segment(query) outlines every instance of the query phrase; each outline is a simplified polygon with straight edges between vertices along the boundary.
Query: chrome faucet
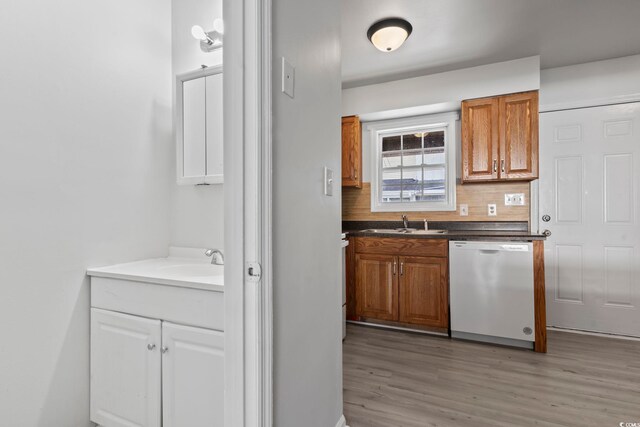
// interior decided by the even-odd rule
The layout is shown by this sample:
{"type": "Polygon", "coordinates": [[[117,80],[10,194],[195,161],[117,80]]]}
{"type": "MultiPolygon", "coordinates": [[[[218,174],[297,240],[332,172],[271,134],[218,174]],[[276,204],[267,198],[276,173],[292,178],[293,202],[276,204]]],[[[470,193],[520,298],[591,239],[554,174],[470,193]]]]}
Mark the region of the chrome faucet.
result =
{"type": "Polygon", "coordinates": [[[211,257],[212,257],[211,264],[218,265],[224,265],[224,257],[222,251],[221,251],[217,249],[207,249],[205,253],[206,256],[211,257]]]}
{"type": "Polygon", "coordinates": [[[403,225],[405,229],[409,228],[408,220],[406,215],[402,215],[402,217],[403,225]]]}

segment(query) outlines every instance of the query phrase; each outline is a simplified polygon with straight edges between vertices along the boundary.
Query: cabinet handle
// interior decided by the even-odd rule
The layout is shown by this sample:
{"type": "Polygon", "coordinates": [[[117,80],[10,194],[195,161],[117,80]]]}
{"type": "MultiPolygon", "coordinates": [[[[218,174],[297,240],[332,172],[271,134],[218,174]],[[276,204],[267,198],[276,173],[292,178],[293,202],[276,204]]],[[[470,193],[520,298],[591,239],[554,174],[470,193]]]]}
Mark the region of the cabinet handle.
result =
{"type": "Polygon", "coordinates": [[[505,161],[503,158],[501,161],[501,172],[504,173],[505,173],[505,161]]]}
{"type": "Polygon", "coordinates": [[[402,261],[400,264],[400,274],[402,277],[404,273],[403,271],[403,267],[404,263],[402,261]]]}
{"type": "Polygon", "coordinates": [[[493,171],[494,173],[497,172],[497,160],[494,159],[493,162],[493,171]]]}
{"type": "Polygon", "coordinates": [[[163,354],[167,353],[169,349],[167,348],[169,347],[163,346],[161,349],[161,353],[163,354]]]}
{"type": "Polygon", "coordinates": [[[393,275],[396,275],[396,262],[393,262],[393,275]]]}
{"type": "Polygon", "coordinates": [[[356,169],[354,176],[355,174],[355,178],[357,181],[358,177],[358,173],[356,169]]]}
{"type": "Polygon", "coordinates": [[[149,351],[153,351],[156,347],[156,345],[155,344],[151,344],[151,343],[147,345],[147,348],[149,351]]]}

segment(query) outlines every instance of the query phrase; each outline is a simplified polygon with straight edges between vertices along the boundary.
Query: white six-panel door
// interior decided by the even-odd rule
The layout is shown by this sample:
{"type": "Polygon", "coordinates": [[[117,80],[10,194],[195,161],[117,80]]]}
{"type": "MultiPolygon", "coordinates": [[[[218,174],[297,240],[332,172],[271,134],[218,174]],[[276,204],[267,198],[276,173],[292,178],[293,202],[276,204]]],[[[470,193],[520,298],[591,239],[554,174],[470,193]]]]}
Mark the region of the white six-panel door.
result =
{"type": "Polygon", "coordinates": [[[545,245],[547,297],[547,323],[552,326],[640,337],[640,227],[638,223],[640,184],[640,103],[627,104],[542,113],[540,119],[540,147],[539,222],[541,230],[547,229],[552,233],[545,245]]]}
{"type": "Polygon", "coordinates": [[[162,331],[163,352],[162,369],[163,411],[163,427],[222,427],[224,423],[224,333],[216,331],[173,324],[168,322],[163,322],[162,331]]]}
{"type": "Polygon", "coordinates": [[[161,321],[92,308],[91,313],[91,392],[90,417],[92,421],[104,427],[161,427],[161,359],[160,355],[161,337],[161,321]]]}

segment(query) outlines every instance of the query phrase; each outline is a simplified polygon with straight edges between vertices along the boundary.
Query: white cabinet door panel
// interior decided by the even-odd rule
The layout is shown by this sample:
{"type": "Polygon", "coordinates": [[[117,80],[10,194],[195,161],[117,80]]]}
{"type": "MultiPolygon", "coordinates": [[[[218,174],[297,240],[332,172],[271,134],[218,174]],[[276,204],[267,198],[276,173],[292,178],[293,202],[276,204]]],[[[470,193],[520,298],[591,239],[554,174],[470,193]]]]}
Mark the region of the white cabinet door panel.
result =
{"type": "Polygon", "coordinates": [[[206,106],[205,93],[205,78],[199,78],[183,82],[183,165],[183,178],[201,177],[203,183],[206,172],[206,150],[205,146],[206,140],[206,132],[205,125],[206,121],[205,110],[206,106]]]}
{"type": "Polygon", "coordinates": [[[162,372],[163,394],[163,427],[218,427],[224,425],[224,336],[222,332],[173,324],[168,322],[163,322],[162,332],[163,348],[163,368],[162,372]]]}
{"type": "Polygon", "coordinates": [[[206,174],[205,182],[211,184],[218,184],[223,182],[223,73],[211,75],[206,77],[206,174]]]}
{"type": "Polygon", "coordinates": [[[161,321],[91,308],[91,376],[90,417],[92,421],[104,427],[161,427],[161,358],[160,354],[161,336],[161,321]]]}

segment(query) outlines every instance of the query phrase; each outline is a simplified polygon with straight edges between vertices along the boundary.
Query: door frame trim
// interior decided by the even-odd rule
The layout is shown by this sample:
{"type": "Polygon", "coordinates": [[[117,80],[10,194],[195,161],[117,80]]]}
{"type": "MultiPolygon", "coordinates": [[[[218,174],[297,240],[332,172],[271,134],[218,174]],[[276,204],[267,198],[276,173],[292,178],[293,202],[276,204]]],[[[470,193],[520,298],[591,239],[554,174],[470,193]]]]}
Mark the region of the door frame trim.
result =
{"type": "Polygon", "coordinates": [[[223,54],[224,74],[224,139],[225,189],[224,193],[226,266],[225,273],[225,425],[242,427],[247,426],[270,427],[272,423],[272,366],[273,342],[272,337],[271,212],[271,164],[272,160],[271,107],[271,16],[272,0],[223,0],[223,13],[226,31],[223,54]],[[258,278],[248,275],[248,263],[259,263],[262,271],[258,278]]]}
{"type": "Polygon", "coordinates": [[[557,111],[577,109],[596,107],[636,102],[640,102],[640,93],[634,93],[630,94],[608,97],[591,99],[579,101],[572,101],[560,103],[540,105],[539,109],[539,113],[553,112],[557,111]]]}

